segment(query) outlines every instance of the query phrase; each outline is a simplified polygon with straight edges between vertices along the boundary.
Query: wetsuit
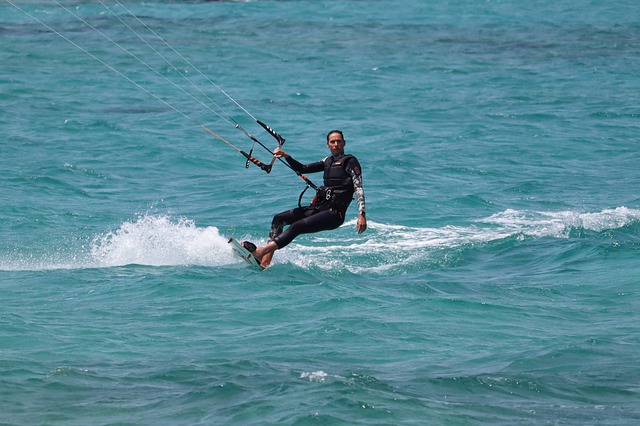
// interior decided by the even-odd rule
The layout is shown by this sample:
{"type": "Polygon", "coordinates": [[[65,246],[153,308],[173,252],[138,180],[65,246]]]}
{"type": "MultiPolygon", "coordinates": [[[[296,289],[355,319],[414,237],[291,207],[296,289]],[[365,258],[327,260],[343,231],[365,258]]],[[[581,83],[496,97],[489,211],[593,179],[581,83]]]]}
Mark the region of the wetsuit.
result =
{"type": "Polygon", "coordinates": [[[317,162],[304,165],[289,156],[285,159],[291,167],[296,171],[304,174],[324,171],[324,186],[319,189],[318,195],[310,206],[296,208],[282,212],[274,216],[268,240],[275,242],[282,249],[300,234],[311,233],[338,228],[344,221],[346,211],[355,194],[358,204],[359,214],[365,214],[365,203],[360,164],[354,156],[348,155],[342,155],[335,158],[331,156],[317,162]],[[284,225],[290,225],[284,233],[284,225]]]}

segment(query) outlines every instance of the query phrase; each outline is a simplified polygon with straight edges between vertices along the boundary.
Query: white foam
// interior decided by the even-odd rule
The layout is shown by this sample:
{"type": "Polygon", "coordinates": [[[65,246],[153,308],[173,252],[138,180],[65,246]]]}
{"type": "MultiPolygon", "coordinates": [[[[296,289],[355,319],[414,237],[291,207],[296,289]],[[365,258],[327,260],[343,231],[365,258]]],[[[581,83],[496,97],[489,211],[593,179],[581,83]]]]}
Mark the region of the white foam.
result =
{"type": "Polygon", "coordinates": [[[159,215],[142,215],[131,221],[125,221],[116,230],[108,231],[94,237],[91,243],[76,247],[66,245],[59,241],[54,248],[40,254],[31,252],[21,253],[16,251],[0,256],[0,270],[14,271],[27,270],[82,269],[122,266],[133,264],[155,266],[172,266],[189,265],[218,266],[238,263],[225,237],[221,236],[216,227],[198,228],[192,220],[184,219],[172,220],[169,216],[159,215]]]}
{"type": "Polygon", "coordinates": [[[566,238],[571,230],[581,229],[598,232],[610,229],[618,229],[633,223],[640,221],[640,210],[630,209],[626,207],[619,207],[614,209],[606,209],[597,213],[568,211],[552,212],[533,212],[513,210],[510,209],[481,220],[478,222],[489,224],[496,224],[511,232],[521,232],[527,235],[536,237],[549,236],[553,237],[566,238]]]}
{"type": "Polygon", "coordinates": [[[310,381],[320,382],[324,382],[328,376],[328,374],[323,371],[317,371],[313,372],[305,372],[301,373],[300,378],[303,379],[307,379],[310,381]]]}
{"type": "Polygon", "coordinates": [[[134,264],[157,266],[190,265],[214,266],[228,264],[234,262],[232,253],[226,240],[215,227],[198,228],[192,220],[180,219],[173,221],[167,216],[145,216],[138,217],[136,221],[123,223],[117,230],[108,232],[94,239],[91,249],[91,255],[97,266],[106,267],[134,264]]]}
{"type": "Polygon", "coordinates": [[[434,259],[441,261],[451,249],[469,246],[485,244],[509,238],[523,239],[527,237],[538,238],[546,237],[559,238],[568,238],[572,230],[584,230],[597,232],[621,228],[636,222],[640,221],[640,210],[620,207],[593,213],[568,211],[552,212],[522,211],[509,209],[486,218],[478,220],[469,226],[446,226],[438,228],[414,227],[380,223],[369,220],[367,233],[358,236],[353,229],[356,220],[347,222],[341,228],[339,237],[323,234],[311,237],[311,244],[293,243],[288,249],[297,255],[290,253],[283,259],[304,267],[314,266],[328,270],[345,268],[355,273],[361,273],[366,271],[383,273],[396,268],[403,269],[403,266],[428,262],[434,259]],[[355,257],[359,257],[359,261],[351,261],[355,257]]]}
{"type": "MultiPolygon", "coordinates": [[[[409,267],[443,261],[457,248],[484,244],[508,238],[569,238],[572,230],[601,231],[618,229],[640,221],[640,210],[620,207],[597,212],[582,212],[568,211],[552,212],[526,211],[510,209],[473,222],[469,226],[415,227],[381,223],[369,220],[367,233],[359,235],[355,232],[355,220],[349,221],[336,231],[301,236],[293,243],[277,253],[273,264],[290,263],[306,269],[315,267],[327,270],[348,270],[353,273],[374,272],[383,273],[393,270],[405,270],[409,267]]],[[[95,237],[88,247],[65,247],[62,242],[54,249],[42,254],[24,253],[4,253],[0,259],[0,270],[31,270],[72,269],[121,266],[133,264],[156,266],[178,266],[183,265],[220,266],[239,263],[227,243],[216,227],[197,227],[194,221],[182,218],[174,219],[166,215],[147,215],[123,223],[115,230],[105,232],[95,237]]]]}

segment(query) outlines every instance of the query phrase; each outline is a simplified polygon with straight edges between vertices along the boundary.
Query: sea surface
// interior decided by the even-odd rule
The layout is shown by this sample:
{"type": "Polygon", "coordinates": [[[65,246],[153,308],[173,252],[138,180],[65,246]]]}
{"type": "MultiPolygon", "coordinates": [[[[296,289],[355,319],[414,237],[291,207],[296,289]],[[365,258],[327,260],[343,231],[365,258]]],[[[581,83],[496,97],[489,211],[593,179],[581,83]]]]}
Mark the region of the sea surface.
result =
{"type": "Polygon", "coordinates": [[[0,425],[357,425],[637,425],[640,421],[640,17],[637,1],[549,0],[181,1],[1,1],[0,6],[0,425]],[[269,174],[246,162],[239,149],[268,164],[277,142],[255,122],[260,119],[287,139],[283,148],[302,163],[316,161],[328,154],[325,136],[330,129],[343,129],[348,149],[362,163],[369,230],[357,235],[355,202],[339,230],[301,236],[275,255],[273,266],[259,273],[234,256],[227,242],[228,236],[265,243],[273,214],[295,206],[306,184],[278,160],[269,174]],[[254,144],[235,124],[265,145],[254,144]]]}

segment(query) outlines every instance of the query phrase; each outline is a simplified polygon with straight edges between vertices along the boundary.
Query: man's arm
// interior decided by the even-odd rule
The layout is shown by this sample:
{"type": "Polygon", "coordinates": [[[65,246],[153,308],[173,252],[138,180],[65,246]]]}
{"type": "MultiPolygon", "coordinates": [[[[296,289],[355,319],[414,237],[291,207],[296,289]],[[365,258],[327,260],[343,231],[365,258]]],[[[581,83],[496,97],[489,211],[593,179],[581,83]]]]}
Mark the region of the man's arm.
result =
{"type": "Polygon", "coordinates": [[[317,162],[304,165],[291,157],[290,155],[279,147],[272,151],[276,157],[280,158],[284,157],[287,162],[291,168],[295,171],[299,173],[313,173],[325,170],[324,169],[324,162],[322,161],[317,162]]]}
{"type": "Polygon", "coordinates": [[[314,173],[319,172],[324,170],[324,162],[320,161],[304,165],[293,158],[290,155],[285,157],[285,159],[290,166],[297,172],[302,173],[314,173]]]}
{"type": "Polygon", "coordinates": [[[364,191],[362,181],[361,167],[357,159],[353,158],[347,166],[346,171],[351,175],[353,182],[355,195],[358,205],[358,217],[356,227],[359,234],[365,231],[367,227],[366,216],[366,211],[364,191]]]}

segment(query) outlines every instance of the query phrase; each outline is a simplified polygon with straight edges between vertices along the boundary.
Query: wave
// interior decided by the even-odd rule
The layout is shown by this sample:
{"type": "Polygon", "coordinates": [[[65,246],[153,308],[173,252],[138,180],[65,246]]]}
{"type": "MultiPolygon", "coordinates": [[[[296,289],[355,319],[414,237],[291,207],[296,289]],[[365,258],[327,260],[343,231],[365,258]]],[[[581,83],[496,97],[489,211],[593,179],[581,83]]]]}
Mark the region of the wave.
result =
{"type": "MultiPolygon", "coordinates": [[[[346,223],[336,231],[302,236],[289,246],[278,252],[273,264],[292,264],[305,269],[346,270],[353,273],[374,272],[420,268],[438,263],[462,249],[481,246],[504,240],[522,241],[526,239],[553,238],[579,238],[586,232],[598,233],[624,228],[640,222],[640,210],[619,207],[594,213],[569,211],[547,212],[508,210],[472,222],[466,226],[449,225],[437,228],[403,226],[369,221],[369,229],[362,235],[355,234],[355,220],[346,223]]],[[[182,218],[175,219],[162,215],[141,215],[134,220],[124,222],[114,231],[108,231],[94,237],[88,247],[74,250],[66,254],[57,249],[43,256],[7,254],[0,257],[0,270],[33,270],[103,268],[129,265],[168,266],[190,266],[194,265],[215,267],[242,264],[233,254],[226,240],[217,227],[197,227],[194,221],[182,218]]],[[[253,239],[258,243],[265,243],[264,239],[253,239]]]]}
{"type": "Polygon", "coordinates": [[[94,237],[90,243],[76,249],[70,248],[67,253],[57,247],[41,255],[32,254],[4,256],[0,257],[0,270],[38,270],[104,268],[131,265],[162,266],[198,265],[207,266],[221,266],[237,263],[225,237],[221,236],[216,227],[198,228],[194,221],[182,218],[174,220],[164,215],[141,215],[134,220],[124,222],[115,230],[110,230],[94,237]]]}
{"type": "Polygon", "coordinates": [[[141,216],[134,222],[125,222],[115,231],[111,231],[94,238],[91,248],[91,257],[98,267],[108,267],[135,264],[155,266],[192,265],[217,266],[233,263],[233,256],[226,239],[220,235],[216,227],[198,228],[194,221],[182,218],[175,221],[166,216],[141,216]]]}
{"type": "MultiPolygon", "coordinates": [[[[586,232],[598,233],[611,230],[621,229],[640,222],[640,210],[620,207],[593,213],[587,212],[583,213],[570,211],[550,212],[523,211],[510,209],[473,222],[466,226],[456,226],[450,225],[438,228],[416,227],[383,224],[369,221],[369,229],[365,235],[350,238],[351,233],[346,232],[338,238],[324,234],[313,238],[313,244],[306,246],[297,246],[297,250],[303,254],[304,259],[297,259],[295,255],[290,256],[288,260],[301,266],[308,266],[312,263],[321,268],[329,268],[343,267],[355,273],[360,273],[365,271],[380,272],[418,268],[428,265],[447,263],[447,259],[462,249],[485,246],[500,241],[521,241],[546,237],[563,239],[580,237],[586,232]]],[[[355,220],[345,224],[342,228],[355,226],[355,220]]]]}
{"type": "Polygon", "coordinates": [[[569,237],[572,231],[590,231],[599,232],[621,228],[640,221],[640,210],[623,207],[608,209],[595,213],[582,213],[570,211],[552,212],[533,212],[510,210],[490,216],[489,218],[480,220],[481,223],[500,225],[505,229],[535,237],[551,236],[552,237],[565,238],[569,237]]]}

